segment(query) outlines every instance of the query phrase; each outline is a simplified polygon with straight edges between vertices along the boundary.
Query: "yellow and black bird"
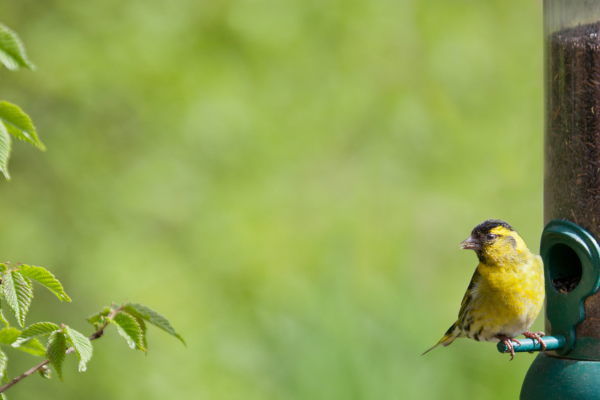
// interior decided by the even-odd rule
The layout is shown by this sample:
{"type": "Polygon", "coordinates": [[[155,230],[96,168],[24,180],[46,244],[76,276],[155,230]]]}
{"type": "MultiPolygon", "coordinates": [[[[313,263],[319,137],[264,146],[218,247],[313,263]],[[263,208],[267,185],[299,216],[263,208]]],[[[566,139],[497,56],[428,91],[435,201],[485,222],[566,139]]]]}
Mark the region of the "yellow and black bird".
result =
{"type": "Polygon", "coordinates": [[[479,262],[462,301],[457,321],[451,326],[441,340],[424,354],[441,345],[448,346],[457,338],[466,337],[480,341],[503,342],[511,352],[511,361],[514,357],[514,349],[511,339],[520,345],[514,338],[520,335],[539,341],[543,352],[546,346],[541,338],[543,332],[532,333],[528,331],[542,308],[544,300],[544,271],[541,257],[530,252],[525,243],[515,230],[504,220],[490,219],[476,226],[469,237],[459,245],[464,249],[474,250],[477,255],[479,262]]]}

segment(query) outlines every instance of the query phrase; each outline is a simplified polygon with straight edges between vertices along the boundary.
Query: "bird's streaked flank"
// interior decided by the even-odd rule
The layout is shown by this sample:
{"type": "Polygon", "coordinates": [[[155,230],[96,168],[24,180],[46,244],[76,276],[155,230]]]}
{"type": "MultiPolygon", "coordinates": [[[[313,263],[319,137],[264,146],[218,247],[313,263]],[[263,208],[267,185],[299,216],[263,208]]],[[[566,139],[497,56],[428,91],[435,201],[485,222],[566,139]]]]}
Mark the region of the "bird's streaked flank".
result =
{"type": "Polygon", "coordinates": [[[515,352],[511,340],[519,344],[514,338],[520,335],[539,341],[543,352],[546,347],[542,339],[543,332],[532,333],[528,331],[540,312],[544,301],[544,278],[543,263],[541,257],[530,252],[525,243],[515,230],[506,221],[490,219],[476,226],[469,237],[459,245],[464,249],[474,250],[477,255],[479,262],[462,301],[457,321],[449,328],[441,340],[434,346],[426,351],[423,355],[440,345],[447,346],[457,338],[466,337],[480,341],[498,342],[502,341],[510,351],[512,361],[515,352]]]}

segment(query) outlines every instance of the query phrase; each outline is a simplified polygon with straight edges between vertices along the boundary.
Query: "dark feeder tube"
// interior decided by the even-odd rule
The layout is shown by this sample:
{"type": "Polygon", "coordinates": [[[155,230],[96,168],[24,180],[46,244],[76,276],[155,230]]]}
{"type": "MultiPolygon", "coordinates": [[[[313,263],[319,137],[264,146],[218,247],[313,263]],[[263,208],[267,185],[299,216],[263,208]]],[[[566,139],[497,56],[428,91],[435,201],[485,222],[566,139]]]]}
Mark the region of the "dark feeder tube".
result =
{"type": "MultiPolygon", "coordinates": [[[[535,358],[524,380],[520,396],[521,400],[544,399],[600,399],[600,249],[598,245],[600,234],[600,0],[544,0],[545,135],[544,212],[545,227],[542,234],[540,253],[544,261],[546,298],[545,317],[545,331],[553,345],[535,358]]],[[[523,340],[523,351],[539,350],[523,340]]]]}

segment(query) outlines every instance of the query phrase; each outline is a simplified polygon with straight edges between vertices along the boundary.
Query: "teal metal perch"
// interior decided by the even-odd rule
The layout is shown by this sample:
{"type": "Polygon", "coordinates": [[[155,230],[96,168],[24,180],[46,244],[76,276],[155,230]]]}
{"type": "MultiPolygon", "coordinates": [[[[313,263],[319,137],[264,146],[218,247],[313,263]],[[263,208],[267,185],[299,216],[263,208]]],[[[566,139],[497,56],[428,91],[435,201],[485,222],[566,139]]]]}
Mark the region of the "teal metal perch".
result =
{"type": "MultiPolygon", "coordinates": [[[[517,339],[519,343],[513,341],[514,351],[517,352],[536,352],[541,351],[541,347],[540,343],[536,340],[532,339],[517,339]]],[[[566,342],[564,337],[560,336],[546,336],[542,338],[546,346],[546,351],[558,350],[564,348],[566,342]]],[[[502,342],[497,343],[497,348],[500,353],[508,353],[510,352],[506,345],[502,342]]]]}

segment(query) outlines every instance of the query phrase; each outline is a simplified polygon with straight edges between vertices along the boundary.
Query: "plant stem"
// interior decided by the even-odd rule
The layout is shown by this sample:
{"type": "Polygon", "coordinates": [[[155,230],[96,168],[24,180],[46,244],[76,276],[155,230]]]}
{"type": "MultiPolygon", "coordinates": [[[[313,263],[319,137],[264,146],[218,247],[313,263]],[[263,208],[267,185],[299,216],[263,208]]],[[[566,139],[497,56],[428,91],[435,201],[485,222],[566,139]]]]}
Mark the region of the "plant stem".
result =
{"type": "MultiPolygon", "coordinates": [[[[47,358],[46,360],[26,371],[1,387],[0,388],[0,393],[2,393],[25,378],[31,375],[50,362],[47,358]]],[[[112,318],[119,312],[123,310],[124,306],[119,307],[119,308],[112,310],[110,314],[107,317],[107,321],[95,332],[88,338],[90,341],[95,340],[99,338],[104,334],[104,330],[109,323],[112,318]]],[[[70,347],[66,350],[66,354],[70,354],[74,351],[74,347],[70,347]]]]}

